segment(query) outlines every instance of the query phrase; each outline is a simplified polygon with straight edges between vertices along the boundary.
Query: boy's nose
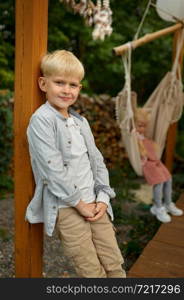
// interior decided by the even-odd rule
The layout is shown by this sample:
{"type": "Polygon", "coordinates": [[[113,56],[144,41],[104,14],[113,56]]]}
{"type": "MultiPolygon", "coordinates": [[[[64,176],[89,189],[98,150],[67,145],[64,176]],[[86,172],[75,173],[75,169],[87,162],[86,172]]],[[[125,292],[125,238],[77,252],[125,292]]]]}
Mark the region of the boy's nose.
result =
{"type": "Polygon", "coordinates": [[[70,86],[67,84],[66,83],[63,87],[63,92],[68,93],[70,92],[70,86]]]}

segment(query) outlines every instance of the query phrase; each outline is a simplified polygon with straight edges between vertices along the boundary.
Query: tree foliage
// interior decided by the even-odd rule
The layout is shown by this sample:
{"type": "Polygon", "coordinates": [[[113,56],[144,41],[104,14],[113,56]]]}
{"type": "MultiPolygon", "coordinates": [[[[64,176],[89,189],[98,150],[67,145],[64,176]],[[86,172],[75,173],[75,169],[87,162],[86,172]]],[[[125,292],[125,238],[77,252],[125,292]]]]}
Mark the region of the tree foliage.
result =
{"type": "Polygon", "coordinates": [[[12,99],[12,93],[8,91],[4,90],[5,91],[0,91],[0,196],[2,195],[2,191],[6,190],[6,189],[10,190],[12,187],[12,182],[11,178],[12,174],[12,166],[11,166],[13,150],[13,133],[12,122],[13,124],[12,115],[13,102],[12,99]]]}
{"type": "MultiPolygon", "coordinates": [[[[92,94],[97,94],[106,93],[115,96],[122,87],[124,80],[124,72],[122,63],[120,57],[116,57],[111,50],[115,47],[132,40],[135,34],[147,4],[147,0],[128,1],[112,0],[110,2],[113,13],[113,32],[110,37],[106,37],[104,41],[94,41],[91,34],[92,28],[85,25],[84,19],[58,0],[49,0],[48,46],[48,50],[51,51],[57,49],[67,49],[74,52],[84,64],[86,71],[86,76],[83,83],[85,92],[92,94]]],[[[166,36],[161,38],[135,50],[133,54],[132,79],[133,88],[139,93],[141,101],[149,95],[161,78],[171,67],[171,61],[172,43],[171,36],[166,36]]],[[[8,0],[0,3],[0,82],[1,88],[8,88],[13,89],[14,71],[14,63],[15,21],[15,0],[8,0]]],[[[142,29],[140,35],[155,31],[168,26],[168,23],[160,19],[156,13],[154,8],[150,8],[142,29]]]]}
{"type": "Polygon", "coordinates": [[[7,1],[2,1],[0,4],[0,89],[8,88],[12,90],[13,89],[14,73],[14,54],[15,50],[14,43],[15,36],[14,31],[15,30],[14,25],[14,2],[13,0],[9,0],[7,1]]]}

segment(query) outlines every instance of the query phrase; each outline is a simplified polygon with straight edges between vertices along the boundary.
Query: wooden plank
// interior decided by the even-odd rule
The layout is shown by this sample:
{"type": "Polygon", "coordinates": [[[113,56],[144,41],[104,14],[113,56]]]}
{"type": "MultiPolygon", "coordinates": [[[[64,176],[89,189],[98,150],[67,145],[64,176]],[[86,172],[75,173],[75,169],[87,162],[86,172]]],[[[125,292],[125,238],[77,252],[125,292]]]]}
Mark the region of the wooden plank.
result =
{"type": "Polygon", "coordinates": [[[184,193],[182,193],[177,201],[177,206],[182,209],[184,210],[184,193]]]}
{"type": "MultiPolygon", "coordinates": [[[[146,278],[150,277],[154,278],[175,278],[184,277],[184,242],[182,238],[183,234],[184,226],[184,215],[179,217],[172,217],[172,221],[166,224],[162,224],[157,232],[151,241],[147,245],[144,249],[142,253],[129,271],[127,277],[146,278]]],[[[184,210],[184,192],[177,202],[177,206],[184,210]]]]}
{"type": "MultiPolygon", "coordinates": [[[[171,244],[176,246],[184,248],[184,239],[181,238],[183,234],[184,230],[184,224],[183,222],[171,223],[173,222],[166,224],[164,224],[162,225],[155,236],[154,237],[154,241],[159,241],[163,242],[167,244],[171,244]]],[[[177,218],[182,218],[184,222],[184,217],[174,217],[177,218]]]]}
{"type": "Polygon", "coordinates": [[[128,274],[128,277],[156,278],[178,278],[184,277],[184,253],[183,248],[178,247],[173,245],[169,245],[164,243],[155,241],[151,241],[147,246],[138,260],[133,266],[128,274]]]}
{"type": "Polygon", "coordinates": [[[39,65],[41,56],[46,52],[47,48],[48,9],[48,0],[16,0],[16,43],[15,78],[15,92],[14,115],[14,188],[15,210],[15,261],[16,277],[42,277],[42,263],[43,241],[43,229],[42,224],[31,225],[25,221],[25,211],[27,206],[33,195],[34,187],[34,182],[31,169],[26,136],[26,129],[31,115],[34,111],[42,102],[42,96],[38,88],[37,79],[39,75],[39,65]]]}

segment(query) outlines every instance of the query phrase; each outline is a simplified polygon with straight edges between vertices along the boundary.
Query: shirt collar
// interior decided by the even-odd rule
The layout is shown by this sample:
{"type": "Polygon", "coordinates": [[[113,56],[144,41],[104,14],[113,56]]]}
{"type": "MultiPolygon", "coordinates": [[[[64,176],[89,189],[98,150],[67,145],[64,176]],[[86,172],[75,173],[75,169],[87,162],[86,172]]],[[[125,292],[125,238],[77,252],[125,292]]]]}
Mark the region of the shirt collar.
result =
{"type": "MultiPolygon", "coordinates": [[[[57,111],[47,100],[46,103],[45,103],[48,108],[54,112],[57,116],[63,120],[67,120],[66,116],[65,118],[59,111],[57,111]]],[[[69,112],[72,116],[73,115],[82,121],[83,121],[83,120],[82,116],[73,109],[70,107],[69,108],[69,112]]]]}
{"type": "Polygon", "coordinates": [[[68,118],[67,119],[68,128],[69,127],[75,126],[73,127],[77,126],[76,125],[72,116],[68,118]]]}

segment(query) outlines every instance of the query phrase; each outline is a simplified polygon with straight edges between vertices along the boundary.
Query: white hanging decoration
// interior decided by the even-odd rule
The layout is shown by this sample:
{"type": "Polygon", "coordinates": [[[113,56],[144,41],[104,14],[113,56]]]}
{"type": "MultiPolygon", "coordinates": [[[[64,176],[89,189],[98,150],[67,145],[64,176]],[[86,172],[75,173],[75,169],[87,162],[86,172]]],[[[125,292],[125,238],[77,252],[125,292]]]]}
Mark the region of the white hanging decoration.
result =
{"type": "Polygon", "coordinates": [[[75,13],[78,13],[83,16],[84,15],[86,14],[86,11],[88,7],[88,4],[86,0],[82,0],[77,4],[75,4],[73,8],[75,13]]]}
{"type": "Polygon", "coordinates": [[[63,2],[68,5],[73,9],[75,13],[78,13],[85,18],[85,23],[89,26],[93,26],[94,24],[94,29],[92,33],[92,36],[94,40],[101,39],[99,40],[104,40],[106,36],[110,36],[113,30],[111,26],[112,22],[112,12],[110,8],[110,5],[109,0],[97,0],[96,6],[91,0],[81,0],[77,3],[73,0],[60,0],[58,1],[63,2]]]}
{"type": "Polygon", "coordinates": [[[184,0],[157,0],[156,5],[156,9],[159,16],[166,21],[177,22],[184,19],[184,0]]]}
{"type": "Polygon", "coordinates": [[[112,32],[112,26],[111,28],[112,20],[112,12],[109,5],[109,0],[104,0],[102,5],[100,0],[97,2],[96,10],[94,16],[94,25],[95,23],[94,29],[92,33],[93,39],[95,40],[97,39],[104,40],[105,36],[110,36],[112,32]]]}

